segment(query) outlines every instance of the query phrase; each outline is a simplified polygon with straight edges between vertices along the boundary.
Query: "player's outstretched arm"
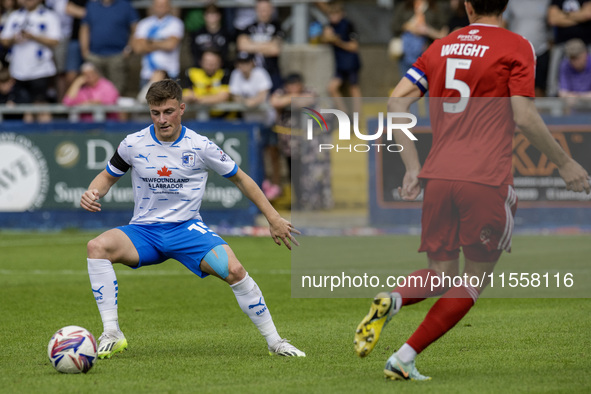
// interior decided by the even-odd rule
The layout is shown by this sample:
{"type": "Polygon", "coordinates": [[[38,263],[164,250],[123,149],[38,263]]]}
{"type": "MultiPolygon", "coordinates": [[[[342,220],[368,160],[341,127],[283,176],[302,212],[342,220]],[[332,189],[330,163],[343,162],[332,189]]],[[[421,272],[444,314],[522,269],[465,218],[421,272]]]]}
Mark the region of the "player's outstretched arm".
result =
{"type": "Polygon", "coordinates": [[[87,191],[84,192],[81,198],[80,206],[90,212],[97,212],[101,210],[101,204],[98,202],[99,198],[103,197],[118,180],[119,178],[111,175],[105,170],[104,170],[95,177],[89,186],[87,191]]]}
{"type": "Polygon", "coordinates": [[[292,234],[300,234],[300,232],[294,228],[292,224],[280,216],[267,199],[262,191],[250,176],[249,176],[240,169],[234,176],[228,178],[238,187],[241,192],[255,204],[263,214],[267,220],[269,224],[271,236],[277,245],[285,244],[286,247],[291,250],[291,242],[298,247],[300,245],[292,234]]]}
{"type": "MultiPolygon", "coordinates": [[[[399,195],[404,200],[411,201],[417,198],[421,191],[420,181],[418,177],[421,167],[415,143],[411,140],[402,132],[394,132],[394,138],[396,143],[404,147],[400,154],[406,169],[402,186],[398,188],[399,195]]],[[[409,113],[410,105],[421,97],[421,93],[418,87],[407,78],[403,78],[394,89],[390,97],[388,104],[388,112],[409,113]]],[[[407,120],[400,120],[403,123],[407,120]]]]}
{"type": "Polygon", "coordinates": [[[514,119],[517,125],[529,141],[541,152],[547,156],[550,161],[557,165],[560,175],[566,183],[567,190],[579,192],[584,191],[588,194],[591,192],[591,188],[589,182],[589,175],[585,169],[573,159],[569,157],[552,136],[550,132],[536,109],[533,99],[521,96],[513,96],[511,99],[514,119]]]}

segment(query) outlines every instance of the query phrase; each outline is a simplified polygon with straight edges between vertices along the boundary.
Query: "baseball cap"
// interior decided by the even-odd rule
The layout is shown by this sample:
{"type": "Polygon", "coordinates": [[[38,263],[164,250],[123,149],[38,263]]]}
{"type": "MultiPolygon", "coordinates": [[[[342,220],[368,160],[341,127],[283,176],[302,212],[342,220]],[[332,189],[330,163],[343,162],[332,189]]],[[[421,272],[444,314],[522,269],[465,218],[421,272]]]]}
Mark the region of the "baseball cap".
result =
{"type": "Polygon", "coordinates": [[[253,56],[253,55],[247,52],[244,52],[242,51],[237,54],[236,59],[237,62],[245,62],[252,61],[254,57],[253,56]]]}

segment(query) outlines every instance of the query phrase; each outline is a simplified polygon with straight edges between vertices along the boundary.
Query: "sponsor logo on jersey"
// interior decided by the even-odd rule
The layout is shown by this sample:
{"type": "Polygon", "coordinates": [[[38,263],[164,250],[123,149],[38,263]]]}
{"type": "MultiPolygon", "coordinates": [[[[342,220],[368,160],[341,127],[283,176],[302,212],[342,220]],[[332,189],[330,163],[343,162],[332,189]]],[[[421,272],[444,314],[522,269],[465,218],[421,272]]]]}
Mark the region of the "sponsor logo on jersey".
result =
{"type": "Polygon", "coordinates": [[[482,39],[482,38],[483,37],[476,34],[480,31],[477,29],[473,29],[469,31],[467,35],[466,34],[462,34],[457,37],[460,41],[472,41],[470,42],[478,41],[482,39]]]}
{"type": "Polygon", "coordinates": [[[140,179],[148,184],[148,188],[155,190],[159,189],[161,193],[178,193],[178,189],[184,188],[184,185],[188,183],[191,180],[187,178],[176,178],[172,177],[173,173],[168,167],[162,166],[157,172],[158,177],[140,177],[140,179]],[[165,191],[161,189],[171,189],[173,190],[165,191]]]}
{"type": "Polygon", "coordinates": [[[170,177],[172,173],[166,166],[164,166],[159,170],[158,169],[157,173],[160,177],[167,176],[165,177],[170,177]]]}
{"type": "Polygon", "coordinates": [[[194,152],[183,152],[181,157],[182,159],[182,166],[190,168],[195,166],[196,159],[195,161],[196,156],[194,152]]]}
{"type": "Polygon", "coordinates": [[[149,157],[151,153],[150,153],[146,156],[144,156],[144,155],[140,153],[141,154],[137,154],[139,155],[134,158],[145,159],[149,164],[149,157]]]}

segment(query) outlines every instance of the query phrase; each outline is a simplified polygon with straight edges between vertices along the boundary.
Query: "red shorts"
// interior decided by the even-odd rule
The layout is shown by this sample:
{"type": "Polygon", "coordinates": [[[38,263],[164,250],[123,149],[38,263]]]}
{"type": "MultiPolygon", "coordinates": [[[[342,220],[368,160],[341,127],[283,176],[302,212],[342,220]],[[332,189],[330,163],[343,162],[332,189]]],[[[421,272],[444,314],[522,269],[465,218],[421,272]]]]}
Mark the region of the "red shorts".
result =
{"type": "Polygon", "coordinates": [[[496,262],[503,250],[510,251],[515,212],[517,205],[517,195],[512,185],[491,186],[471,182],[430,179],[425,184],[422,218],[422,234],[419,252],[427,252],[429,258],[439,261],[457,260],[461,246],[466,258],[478,262],[496,262]]]}

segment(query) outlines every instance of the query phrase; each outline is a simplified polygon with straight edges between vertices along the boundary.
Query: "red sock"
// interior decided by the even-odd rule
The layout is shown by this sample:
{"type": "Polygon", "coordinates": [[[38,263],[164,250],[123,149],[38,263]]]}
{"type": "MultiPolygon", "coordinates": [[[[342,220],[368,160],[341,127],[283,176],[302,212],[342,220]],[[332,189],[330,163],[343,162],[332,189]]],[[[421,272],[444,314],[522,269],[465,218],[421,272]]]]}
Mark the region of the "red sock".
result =
{"type": "Polygon", "coordinates": [[[396,292],[400,294],[402,298],[402,306],[409,305],[419,302],[429,297],[437,296],[443,294],[447,289],[441,286],[434,287],[431,290],[431,277],[438,276],[437,272],[431,269],[422,269],[412,273],[406,277],[407,279],[405,285],[396,287],[392,292],[396,292]],[[409,277],[415,277],[416,279],[409,279],[409,277]]]}
{"type": "Polygon", "coordinates": [[[478,296],[478,292],[474,287],[468,286],[453,287],[442,296],[431,308],[421,324],[406,343],[412,347],[417,353],[421,352],[428,346],[439,338],[456,325],[466,314],[474,304],[478,296]]]}

